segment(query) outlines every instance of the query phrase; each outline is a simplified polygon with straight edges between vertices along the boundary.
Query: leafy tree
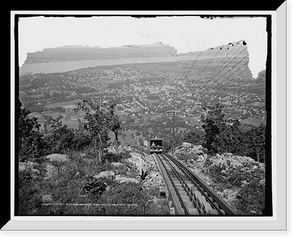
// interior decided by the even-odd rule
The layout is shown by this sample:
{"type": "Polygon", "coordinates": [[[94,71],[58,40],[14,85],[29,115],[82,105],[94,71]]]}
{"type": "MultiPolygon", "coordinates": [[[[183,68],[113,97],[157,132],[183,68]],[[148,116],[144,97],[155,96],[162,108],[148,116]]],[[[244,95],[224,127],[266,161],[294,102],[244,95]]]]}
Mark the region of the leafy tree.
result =
{"type": "Polygon", "coordinates": [[[241,123],[237,120],[235,120],[231,126],[229,125],[225,125],[218,135],[216,135],[216,137],[213,143],[212,142],[212,147],[213,151],[220,153],[230,152],[231,153],[240,155],[244,154],[242,139],[243,137],[242,133],[239,127],[241,123]]]}
{"type": "Polygon", "coordinates": [[[183,139],[182,135],[178,134],[176,134],[173,136],[172,134],[168,134],[164,139],[163,144],[164,150],[168,151],[174,147],[181,145],[183,143],[183,139]]]}
{"type": "Polygon", "coordinates": [[[119,142],[118,137],[119,131],[121,128],[121,121],[118,116],[114,114],[115,106],[115,104],[111,105],[110,105],[109,109],[110,113],[110,129],[114,132],[115,136],[115,140],[118,146],[119,142]]]}
{"type": "Polygon", "coordinates": [[[86,148],[90,146],[91,145],[93,140],[92,139],[87,132],[83,129],[76,129],[78,130],[74,130],[74,136],[72,145],[74,150],[81,150],[86,148]]]}
{"type": "Polygon", "coordinates": [[[37,118],[33,117],[34,118],[30,118],[27,116],[31,113],[29,109],[23,108],[21,108],[20,112],[20,116],[18,122],[18,137],[19,160],[21,161],[26,160],[40,156],[42,154],[44,146],[42,138],[42,136],[39,132],[40,125],[38,123],[37,118]]]}
{"type": "Polygon", "coordinates": [[[198,145],[203,144],[204,140],[203,140],[205,135],[204,132],[203,132],[199,130],[192,130],[188,132],[184,135],[183,140],[186,142],[193,143],[191,144],[198,145]]]}
{"type": "Polygon", "coordinates": [[[28,170],[24,170],[26,171],[21,171],[20,170],[17,185],[18,183],[18,215],[31,215],[38,214],[37,209],[40,208],[41,204],[41,200],[40,189],[41,181],[39,178],[33,177],[32,173],[28,170]]]}
{"type": "Polygon", "coordinates": [[[44,138],[47,145],[47,153],[57,153],[71,149],[72,149],[73,145],[74,136],[74,130],[67,127],[67,125],[62,125],[62,123],[59,118],[57,118],[52,120],[50,126],[51,124],[51,133],[44,138]]]}
{"type": "Polygon", "coordinates": [[[103,155],[103,151],[108,145],[109,138],[108,134],[110,130],[114,132],[117,139],[118,131],[120,128],[120,122],[118,118],[114,113],[114,109],[115,105],[103,105],[99,103],[93,102],[89,102],[85,100],[79,103],[77,107],[76,111],[82,110],[85,114],[83,120],[83,127],[87,132],[92,139],[93,137],[95,149],[98,148],[98,157],[100,163],[103,155]]]}
{"type": "Polygon", "coordinates": [[[204,122],[203,128],[205,129],[205,146],[209,151],[211,153],[223,153],[227,152],[235,154],[235,155],[248,156],[259,162],[264,162],[265,156],[265,129],[266,131],[265,125],[261,124],[259,127],[246,131],[242,130],[240,122],[237,120],[234,121],[232,125],[228,125],[224,119],[225,114],[222,111],[223,106],[219,104],[214,105],[216,106],[205,106],[204,108],[207,112],[207,116],[204,122]]]}
{"type": "Polygon", "coordinates": [[[148,133],[150,137],[152,137],[154,132],[152,128],[153,127],[149,127],[148,129],[148,133]]]}
{"type": "Polygon", "coordinates": [[[264,162],[265,160],[265,142],[266,144],[265,135],[266,129],[265,125],[261,124],[259,127],[252,129],[249,131],[245,133],[246,139],[247,137],[248,151],[248,156],[254,159],[259,162],[264,162]]]}
{"type": "Polygon", "coordinates": [[[205,137],[205,147],[211,152],[217,152],[215,147],[212,146],[215,142],[217,137],[220,133],[225,127],[225,122],[224,118],[225,114],[221,110],[225,107],[219,103],[218,103],[214,106],[204,106],[203,109],[207,112],[207,116],[204,122],[203,128],[204,128],[206,134],[205,137]]]}

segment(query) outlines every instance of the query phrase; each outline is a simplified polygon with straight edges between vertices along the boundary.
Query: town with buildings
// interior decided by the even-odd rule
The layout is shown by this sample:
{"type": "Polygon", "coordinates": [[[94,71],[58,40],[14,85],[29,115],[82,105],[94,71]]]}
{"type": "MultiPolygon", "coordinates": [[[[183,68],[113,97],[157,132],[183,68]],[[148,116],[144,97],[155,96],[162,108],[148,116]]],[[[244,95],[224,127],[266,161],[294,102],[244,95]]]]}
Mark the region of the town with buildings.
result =
{"type": "Polygon", "coordinates": [[[102,66],[80,69],[62,73],[38,73],[21,75],[19,83],[20,99],[23,105],[31,110],[38,119],[42,129],[47,118],[57,118],[59,115],[63,123],[72,128],[77,128],[84,114],[73,112],[77,102],[85,100],[99,101],[103,103],[116,103],[116,112],[120,117],[123,123],[123,128],[137,128],[143,127],[147,128],[156,123],[162,128],[172,128],[172,116],[176,115],[175,126],[178,130],[188,130],[192,128],[201,128],[201,121],[205,117],[204,104],[212,105],[218,102],[224,105],[224,111],[229,122],[236,119],[249,125],[258,126],[266,121],[265,96],[265,79],[236,79],[232,82],[224,80],[218,83],[220,88],[203,89],[208,81],[202,78],[195,80],[184,77],[186,70],[183,60],[182,62],[133,64],[109,66],[102,66]]]}

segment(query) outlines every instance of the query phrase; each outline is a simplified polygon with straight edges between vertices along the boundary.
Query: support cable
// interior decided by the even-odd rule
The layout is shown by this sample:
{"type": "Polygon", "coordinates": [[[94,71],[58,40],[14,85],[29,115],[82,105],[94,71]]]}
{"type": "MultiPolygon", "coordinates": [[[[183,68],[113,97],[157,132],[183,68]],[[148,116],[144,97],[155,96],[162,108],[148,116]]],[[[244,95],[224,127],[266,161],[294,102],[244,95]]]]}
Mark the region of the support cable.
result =
{"type": "MultiPolygon", "coordinates": [[[[219,78],[225,77],[223,76],[231,70],[229,70],[222,75],[222,76],[217,79],[212,83],[211,84],[211,85],[204,89],[202,92],[206,91],[208,89],[219,80],[221,79],[219,78]]],[[[238,62],[234,67],[235,67],[246,58],[250,55],[248,54],[238,62]]]]}
{"type": "MultiPolygon", "coordinates": [[[[234,55],[242,46],[239,46],[237,49],[233,48],[231,50],[221,61],[213,70],[212,73],[216,70],[219,66],[226,58],[229,59],[227,58],[232,58],[234,55]],[[228,57],[228,55],[234,50],[236,50],[232,53],[231,57],[228,57]]],[[[212,77],[208,77],[211,75],[209,75],[205,78],[204,83],[204,85],[206,81],[212,77]]],[[[227,66],[228,64],[228,63],[226,64],[227,61],[225,61],[223,65],[227,66]]],[[[217,72],[215,73],[218,74],[219,74],[220,71],[219,71],[217,72]]]]}
{"type": "MultiPolygon", "coordinates": [[[[219,74],[227,67],[228,67],[229,63],[230,65],[234,60],[240,56],[240,54],[244,52],[247,48],[246,46],[241,52],[238,52],[240,53],[236,55],[231,61],[227,63],[227,65],[226,65],[216,74],[208,81],[198,89],[202,89],[204,86],[213,81],[214,78],[219,74]]],[[[228,71],[223,74],[223,75],[227,73],[228,71]]]]}

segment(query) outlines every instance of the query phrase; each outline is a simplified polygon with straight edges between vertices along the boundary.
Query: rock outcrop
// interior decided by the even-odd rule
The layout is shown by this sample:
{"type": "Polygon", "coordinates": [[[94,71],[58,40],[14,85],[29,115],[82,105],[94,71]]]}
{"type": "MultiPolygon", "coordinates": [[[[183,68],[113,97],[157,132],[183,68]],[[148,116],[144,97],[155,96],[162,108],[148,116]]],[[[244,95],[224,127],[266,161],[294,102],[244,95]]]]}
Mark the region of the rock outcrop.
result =
{"type": "Polygon", "coordinates": [[[265,181],[265,164],[256,161],[250,157],[234,155],[235,154],[229,153],[217,154],[213,156],[208,156],[205,149],[201,145],[196,146],[185,143],[183,145],[175,149],[174,157],[185,164],[189,168],[210,187],[224,200],[233,208],[243,214],[261,214],[264,207],[265,181]]]}
{"type": "Polygon", "coordinates": [[[60,162],[65,162],[69,160],[68,156],[65,154],[49,154],[51,155],[47,155],[46,158],[47,159],[51,162],[55,161],[60,162]]]}
{"type": "Polygon", "coordinates": [[[104,178],[110,178],[108,177],[113,178],[115,175],[116,174],[112,171],[103,171],[98,174],[93,176],[93,178],[97,179],[104,178]]]}
{"type": "Polygon", "coordinates": [[[40,170],[38,169],[37,168],[39,164],[37,163],[32,162],[28,161],[29,162],[19,162],[19,172],[28,171],[30,171],[32,173],[33,177],[35,177],[39,175],[40,175],[40,170]]]}
{"type": "Polygon", "coordinates": [[[131,183],[139,183],[139,180],[138,180],[134,178],[125,177],[120,175],[116,175],[115,180],[120,183],[128,182],[131,183]]]}

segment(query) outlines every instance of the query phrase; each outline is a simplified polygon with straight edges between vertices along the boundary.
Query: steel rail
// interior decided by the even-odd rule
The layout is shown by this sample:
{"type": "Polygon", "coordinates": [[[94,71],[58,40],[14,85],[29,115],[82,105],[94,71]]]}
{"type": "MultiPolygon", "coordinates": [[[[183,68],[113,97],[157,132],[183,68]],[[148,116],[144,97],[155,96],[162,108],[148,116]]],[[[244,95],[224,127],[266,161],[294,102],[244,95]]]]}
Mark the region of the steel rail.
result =
{"type": "Polygon", "coordinates": [[[169,155],[167,154],[162,154],[166,157],[181,169],[192,181],[202,193],[206,196],[206,200],[213,206],[215,206],[219,214],[223,215],[222,211],[220,211],[220,208],[226,212],[224,213],[228,216],[233,216],[237,215],[236,211],[230,207],[227,203],[213,192],[199,177],[180,162],[169,155]]]}
{"type": "MultiPolygon", "coordinates": [[[[171,162],[168,158],[164,158],[165,160],[165,161],[172,170],[176,177],[179,181],[184,190],[196,209],[197,209],[199,215],[211,215],[211,211],[207,210],[206,209],[205,205],[199,201],[199,199],[196,195],[194,190],[194,186],[189,186],[183,178],[178,172],[175,168],[171,163],[171,162]]],[[[215,210],[215,206],[211,206],[210,204],[210,208],[215,210]]],[[[178,194],[178,197],[181,198],[180,194],[178,194]]],[[[184,201],[181,202],[185,205],[184,201]]],[[[163,155],[160,157],[164,157],[163,155]]]]}
{"type": "Polygon", "coordinates": [[[168,172],[166,168],[165,168],[161,158],[157,155],[159,154],[153,154],[155,157],[158,164],[158,166],[164,178],[165,183],[169,191],[172,202],[175,208],[175,212],[179,215],[187,215],[188,213],[188,211],[183,203],[178,191],[168,172]]]}
{"type": "MultiPolygon", "coordinates": [[[[226,215],[223,213],[226,213],[220,210],[218,205],[216,205],[213,201],[213,199],[211,199],[209,193],[206,191],[200,186],[199,186],[198,182],[196,182],[193,178],[189,176],[189,178],[192,182],[202,194],[205,198],[206,201],[210,204],[211,208],[216,210],[219,215],[226,215]]],[[[183,169],[179,169],[182,171],[186,174],[186,173],[183,169]]],[[[208,211],[205,211],[205,207],[203,208],[204,212],[206,212],[208,211]]],[[[174,163],[179,167],[176,163],[172,161],[174,163]]]]}
{"type": "MultiPolygon", "coordinates": [[[[225,211],[219,210],[218,207],[220,207],[207,199],[207,194],[203,189],[198,187],[198,186],[190,176],[183,171],[175,164],[178,169],[185,175],[192,184],[194,186],[188,186],[188,185],[184,179],[183,179],[175,168],[172,164],[174,164],[174,162],[167,158],[166,158],[165,162],[171,167],[177,178],[187,194],[189,198],[197,210],[200,215],[226,215],[225,211]],[[197,191],[195,191],[195,187],[197,191]]],[[[161,156],[164,157],[166,156],[161,156]]]]}

